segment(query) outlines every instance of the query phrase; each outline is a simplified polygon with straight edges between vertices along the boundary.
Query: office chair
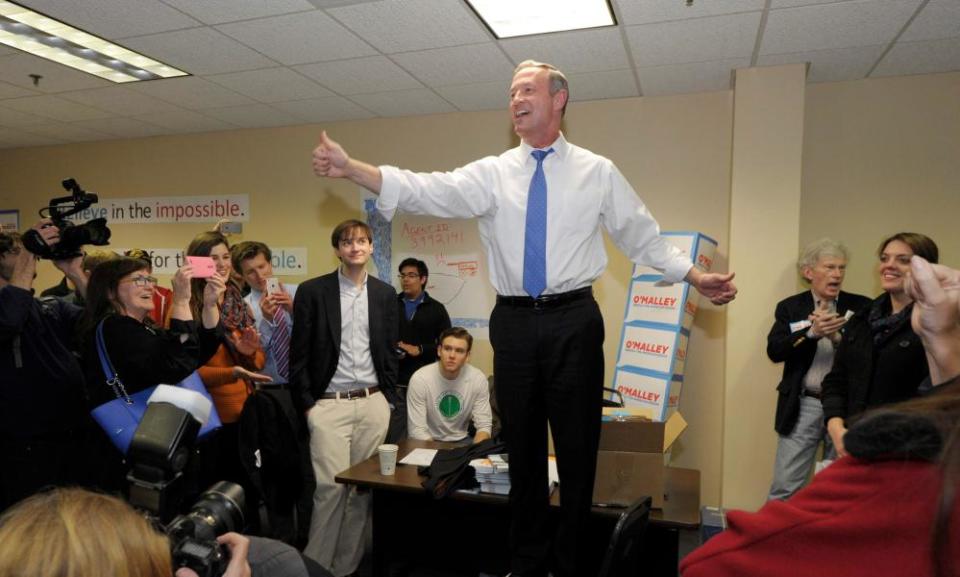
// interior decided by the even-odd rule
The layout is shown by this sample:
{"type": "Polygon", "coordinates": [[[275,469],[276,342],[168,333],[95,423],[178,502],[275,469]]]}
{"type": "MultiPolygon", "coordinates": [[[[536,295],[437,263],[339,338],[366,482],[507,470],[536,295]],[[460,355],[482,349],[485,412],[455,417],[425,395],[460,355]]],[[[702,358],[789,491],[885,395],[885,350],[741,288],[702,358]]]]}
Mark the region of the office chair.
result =
{"type": "Polygon", "coordinates": [[[608,547],[598,577],[624,577],[628,575],[637,575],[640,564],[640,552],[642,548],[643,536],[648,524],[652,498],[647,496],[639,499],[627,508],[620,516],[612,533],[608,547]]]}
{"type": "Polygon", "coordinates": [[[625,406],[624,400],[622,394],[618,390],[611,388],[607,387],[603,387],[604,393],[611,393],[619,400],[615,400],[610,398],[605,397],[602,401],[602,407],[614,407],[621,408],[625,406]]]}

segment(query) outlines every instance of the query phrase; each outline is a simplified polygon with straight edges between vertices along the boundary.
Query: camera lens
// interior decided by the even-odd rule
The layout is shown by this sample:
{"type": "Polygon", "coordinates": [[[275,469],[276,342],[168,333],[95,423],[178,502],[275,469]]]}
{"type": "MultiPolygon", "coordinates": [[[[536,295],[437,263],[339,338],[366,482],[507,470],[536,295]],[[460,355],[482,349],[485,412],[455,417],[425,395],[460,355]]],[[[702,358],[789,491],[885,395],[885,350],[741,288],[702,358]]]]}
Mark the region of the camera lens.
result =
{"type": "Polygon", "coordinates": [[[244,525],[243,511],[245,504],[245,500],[243,488],[237,484],[225,481],[221,481],[216,483],[203,493],[191,509],[190,515],[194,520],[201,519],[213,529],[214,536],[233,531],[238,532],[242,530],[244,525]]]}

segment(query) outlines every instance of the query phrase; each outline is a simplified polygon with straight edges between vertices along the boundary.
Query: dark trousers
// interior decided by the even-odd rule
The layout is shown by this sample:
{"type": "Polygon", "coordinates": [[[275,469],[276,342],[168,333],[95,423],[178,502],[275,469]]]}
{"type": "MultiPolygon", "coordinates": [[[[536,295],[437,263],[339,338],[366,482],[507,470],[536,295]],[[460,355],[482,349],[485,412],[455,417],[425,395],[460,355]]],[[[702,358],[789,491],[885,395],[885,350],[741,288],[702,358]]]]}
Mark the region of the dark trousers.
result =
{"type": "Polygon", "coordinates": [[[589,297],[545,310],[498,304],[491,315],[490,336],[494,351],[494,373],[496,380],[496,396],[502,420],[502,434],[509,454],[511,486],[510,498],[511,520],[510,537],[511,571],[520,575],[543,575],[548,568],[559,577],[584,577],[596,572],[585,564],[581,545],[587,540],[583,533],[590,513],[600,427],[601,405],[604,374],[603,349],[604,330],[602,316],[594,298],[589,297]],[[549,499],[547,469],[547,421],[552,432],[561,484],[561,522],[553,536],[548,525],[549,499]]]}

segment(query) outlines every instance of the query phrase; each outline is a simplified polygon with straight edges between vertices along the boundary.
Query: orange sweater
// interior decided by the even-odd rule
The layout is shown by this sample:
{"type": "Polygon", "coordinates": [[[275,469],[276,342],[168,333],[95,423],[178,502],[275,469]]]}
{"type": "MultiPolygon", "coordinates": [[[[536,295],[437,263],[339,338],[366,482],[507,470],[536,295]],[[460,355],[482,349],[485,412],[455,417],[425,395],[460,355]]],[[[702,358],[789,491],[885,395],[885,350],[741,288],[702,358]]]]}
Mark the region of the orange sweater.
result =
{"type": "Polygon", "coordinates": [[[199,368],[198,372],[213,400],[222,423],[232,423],[238,420],[244,404],[250,393],[250,385],[242,378],[238,378],[234,375],[233,367],[239,365],[250,370],[256,371],[262,369],[265,363],[265,355],[259,347],[252,356],[234,355],[226,345],[221,343],[216,352],[205,365],[199,368]]]}

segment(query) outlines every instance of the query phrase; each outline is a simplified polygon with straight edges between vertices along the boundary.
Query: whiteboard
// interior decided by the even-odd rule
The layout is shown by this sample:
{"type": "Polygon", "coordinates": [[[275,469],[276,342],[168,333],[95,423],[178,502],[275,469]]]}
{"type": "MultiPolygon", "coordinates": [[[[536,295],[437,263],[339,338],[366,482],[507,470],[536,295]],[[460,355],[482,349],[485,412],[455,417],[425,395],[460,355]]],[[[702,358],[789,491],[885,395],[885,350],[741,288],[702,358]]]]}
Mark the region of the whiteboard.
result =
{"type": "Polygon", "coordinates": [[[488,339],[489,316],[495,304],[495,293],[490,284],[486,255],[481,243],[476,219],[449,219],[425,216],[397,214],[390,223],[385,223],[375,209],[366,211],[375,237],[374,259],[380,272],[379,277],[390,282],[400,291],[397,266],[407,257],[423,260],[429,269],[427,292],[446,307],[453,325],[467,328],[475,338],[488,339]]]}

